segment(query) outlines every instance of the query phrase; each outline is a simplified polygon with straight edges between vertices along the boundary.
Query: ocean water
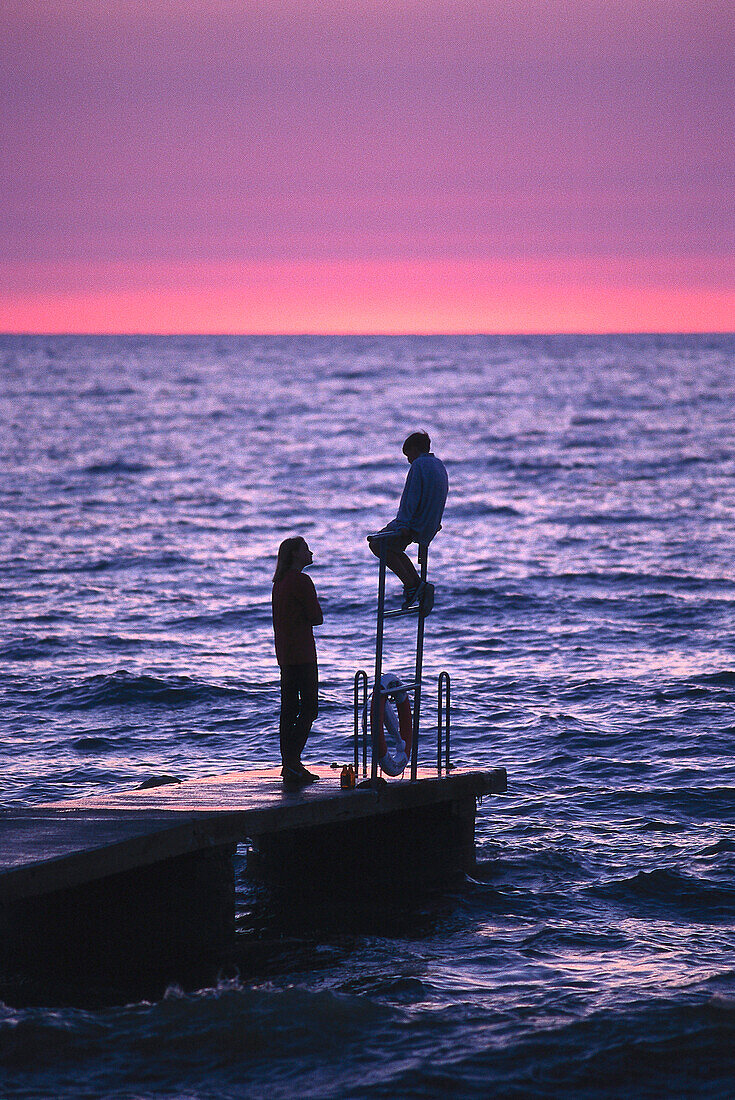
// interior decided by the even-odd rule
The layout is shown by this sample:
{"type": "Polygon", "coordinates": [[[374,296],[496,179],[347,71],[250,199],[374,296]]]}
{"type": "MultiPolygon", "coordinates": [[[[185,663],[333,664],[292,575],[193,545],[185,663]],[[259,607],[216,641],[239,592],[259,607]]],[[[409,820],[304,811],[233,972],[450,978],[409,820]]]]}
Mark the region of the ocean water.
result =
{"type": "MultiPolygon", "coordinates": [[[[478,872],[455,889],[374,926],[314,928],[279,938],[272,926],[263,963],[198,988],[171,987],[160,997],[126,1003],[0,1004],[0,1095],[11,1097],[606,1097],[733,1097],[735,1081],[735,336],[336,338],[0,337],[0,609],[0,804],[5,807],[126,788],[162,771],[187,778],[277,760],[278,683],[270,626],[270,580],[279,541],[303,533],[315,552],[311,571],[326,614],[318,635],[323,705],[304,760],[324,764],[350,759],[353,672],[372,665],[377,568],[364,537],[392,517],[407,469],[399,447],[408,431],[425,426],[450,473],[450,499],[429,560],[438,598],[427,628],[422,759],[435,754],[434,682],[443,668],[452,674],[453,762],[461,767],[508,767],[509,794],[485,800],[477,813],[478,872]]],[[[411,625],[391,625],[384,667],[401,675],[410,667],[411,625]]],[[[241,938],[260,935],[247,883],[239,883],[241,938]]]]}

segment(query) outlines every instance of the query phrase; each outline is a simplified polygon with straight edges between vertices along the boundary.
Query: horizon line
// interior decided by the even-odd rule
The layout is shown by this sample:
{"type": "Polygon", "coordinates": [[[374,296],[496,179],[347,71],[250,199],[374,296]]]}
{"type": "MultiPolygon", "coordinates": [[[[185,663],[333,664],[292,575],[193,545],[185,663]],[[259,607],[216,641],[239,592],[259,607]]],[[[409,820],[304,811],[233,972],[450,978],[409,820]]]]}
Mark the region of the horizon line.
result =
{"type": "Polygon", "coordinates": [[[37,337],[41,338],[62,337],[136,337],[181,338],[185,337],[242,338],[353,338],[457,337],[484,337],[515,338],[567,336],[592,337],[615,336],[735,336],[735,330],[713,330],[709,329],[673,330],[614,330],[605,330],[510,331],[506,332],[469,330],[463,331],[346,331],[342,332],[276,331],[218,331],[214,332],[186,331],[0,331],[0,337],[37,337]]]}

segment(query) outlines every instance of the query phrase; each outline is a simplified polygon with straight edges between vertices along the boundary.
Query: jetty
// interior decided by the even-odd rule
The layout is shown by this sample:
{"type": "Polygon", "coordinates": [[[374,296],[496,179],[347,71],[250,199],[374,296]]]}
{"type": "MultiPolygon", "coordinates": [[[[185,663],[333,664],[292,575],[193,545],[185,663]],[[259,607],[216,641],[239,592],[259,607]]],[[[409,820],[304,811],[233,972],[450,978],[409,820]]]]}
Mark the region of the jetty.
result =
{"type": "Polygon", "coordinates": [[[142,968],[165,970],[224,955],[235,938],[236,888],[233,858],[240,844],[248,847],[247,873],[262,877],[301,915],[313,903],[337,898],[342,913],[359,900],[374,904],[397,893],[406,898],[474,868],[476,804],[482,797],[506,791],[506,769],[461,772],[450,764],[450,676],[443,670],[437,680],[436,767],[418,766],[425,621],[433,607],[433,586],[427,583],[428,546],[418,546],[422,596],[396,610],[386,610],[386,531],[371,536],[379,550],[375,669],[370,700],[367,673],[359,669],[353,683],[353,773],[342,786],[340,766],[314,768],[319,780],[293,790],[282,780],[280,767],[253,769],[181,782],[170,776],[137,789],[29,807],[0,810],[0,976],[32,971],[70,973],[77,969],[121,974],[142,968]],[[403,615],[417,615],[415,662],[407,683],[383,669],[385,623],[403,615]],[[385,739],[391,726],[392,752],[385,739]]]}
{"type": "Polygon", "coordinates": [[[67,971],[79,967],[173,966],[226,950],[235,932],[235,878],[232,858],[238,845],[248,844],[256,871],[291,895],[296,905],[303,896],[335,891],[344,899],[355,893],[430,886],[473,868],[476,801],[507,789],[504,768],[446,774],[420,768],[416,778],[341,789],[339,769],[319,767],[319,781],[293,792],[284,788],[279,768],[264,768],[67,801],[0,810],[0,973],[37,969],[67,971]]]}

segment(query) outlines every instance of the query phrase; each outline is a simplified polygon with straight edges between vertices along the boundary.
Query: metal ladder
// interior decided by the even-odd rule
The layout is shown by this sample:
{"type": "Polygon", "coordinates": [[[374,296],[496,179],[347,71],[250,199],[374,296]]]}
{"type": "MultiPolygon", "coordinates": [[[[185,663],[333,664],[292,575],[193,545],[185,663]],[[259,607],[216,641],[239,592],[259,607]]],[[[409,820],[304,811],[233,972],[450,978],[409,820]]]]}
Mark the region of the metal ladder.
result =
{"type": "MultiPolygon", "coordinates": [[[[381,538],[380,543],[375,665],[373,705],[376,705],[380,695],[388,694],[381,686],[385,618],[418,613],[417,644],[414,682],[404,686],[408,693],[412,691],[414,696],[411,759],[411,779],[415,780],[417,776],[418,744],[420,720],[425,615],[423,611],[423,600],[419,601],[416,605],[405,610],[385,611],[385,601],[387,538],[381,538]]],[[[426,582],[428,567],[428,545],[419,544],[418,555],[421,582],[426,582]]],[[[373,721],[371,779],[376,780],[378,768],[377,724],[373,721]]]]}
{"type": "MultiPolygon", "coordinates": [[[[379,540],[379,569],[373,706],[379,705],[380,697],[392,694],[381,687],[385,619],[404,615],[417,614],[417,638],[414,682],[403,686],[405,690],[413,694],[411,765],[411,780],[417,779],[417,769],[422,686],[425,614],[422,600],[407,609],[385,610],[386,567],[387,545],[385,538],[379,540]]],[[[359,766],[359,695],[362,690],[363,702],[363,736],[362,740],[363,774],[366,770],[367,760],[367,674],[361,670],[354,677],[354,760],[356,774],[359,766]]],[[[442,734],[445,730],[446,767],[449,771],[449,675],[444,671],[440,677],[440,689],[438,721],[438,770],[441,771],[442,734]],[[442,689],[446,685],[445,695],[442,701],[442,689]]],[[[378,763],[377,722],[371,722],[371,781],[377,780],[378,763]]],[[[421,581],[426,583],[428,568],[428,545],[419,544],[418,557],[421,581]]]]}

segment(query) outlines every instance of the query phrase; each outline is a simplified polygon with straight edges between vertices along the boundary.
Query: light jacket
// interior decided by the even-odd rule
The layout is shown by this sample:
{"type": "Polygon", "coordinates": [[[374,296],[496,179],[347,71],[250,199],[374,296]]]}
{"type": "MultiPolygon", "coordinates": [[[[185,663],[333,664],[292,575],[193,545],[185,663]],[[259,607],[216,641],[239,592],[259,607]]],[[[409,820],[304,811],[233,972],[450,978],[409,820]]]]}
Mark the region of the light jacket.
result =
{"type": "Polygon", "coordinates": [[[396,518],[387,525],[385,530],[403,531],[410,529],[414,540],[422,544],[429,544],[441,526],[441,521],[448,492],[448,476],[443,463],[432,452],[418,456],[410,465],[396,518]]]}

